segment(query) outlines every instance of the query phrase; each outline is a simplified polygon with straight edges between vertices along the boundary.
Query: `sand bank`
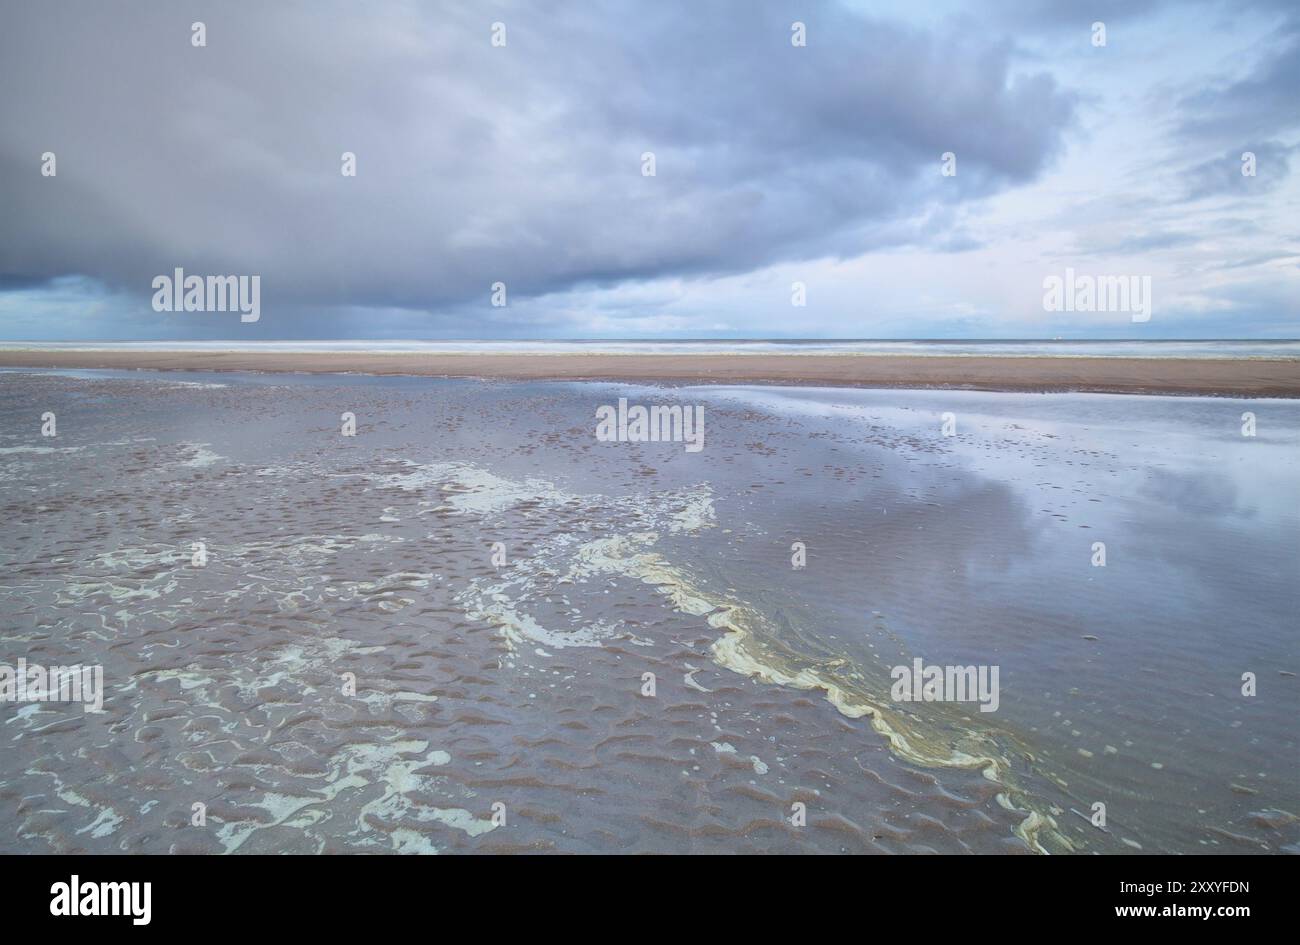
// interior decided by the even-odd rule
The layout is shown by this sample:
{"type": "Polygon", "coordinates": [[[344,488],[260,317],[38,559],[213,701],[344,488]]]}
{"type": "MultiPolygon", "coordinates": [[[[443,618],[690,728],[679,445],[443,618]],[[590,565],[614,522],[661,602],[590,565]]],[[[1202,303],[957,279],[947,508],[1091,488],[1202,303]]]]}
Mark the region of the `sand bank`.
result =
{"type": "Polygon", "coordinates": [[[320,352],[175,350],[130,351],[85,349],[59,350],[0,349],[0,367],[143,369],[158,370],[395,374],[518,379],[614,380],[643,382],[800,384],[826,386],[926,388],[943,387],[1019,391],[1073,391],[1287,397],[1300,397],[1300,361],[1292,359],[1126,358],[1098,357],[1019,357],[868,355],[559,354],[521,353],[320,352]]]}

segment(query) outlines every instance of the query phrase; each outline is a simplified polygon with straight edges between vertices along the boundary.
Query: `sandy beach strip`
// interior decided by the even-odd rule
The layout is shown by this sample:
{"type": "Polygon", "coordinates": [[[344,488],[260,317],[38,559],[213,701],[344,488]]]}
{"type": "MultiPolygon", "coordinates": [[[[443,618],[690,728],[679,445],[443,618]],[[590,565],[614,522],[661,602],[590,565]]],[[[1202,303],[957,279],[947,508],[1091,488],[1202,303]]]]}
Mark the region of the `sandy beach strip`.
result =
{"type": "Polygon", "coordinates": [[[392,374],[420,376],[732,384],[768,383],[790,385],[919,388],[960,388],[1015,391],[1081,391],[1164,394],[1203,394],[1264,397],[1300,397],[1300,359],[921,356],[898,355],[648,354],[445,353],[329,351],[325,352],[188,350],[0,349],[0,367],[392,374]]]}

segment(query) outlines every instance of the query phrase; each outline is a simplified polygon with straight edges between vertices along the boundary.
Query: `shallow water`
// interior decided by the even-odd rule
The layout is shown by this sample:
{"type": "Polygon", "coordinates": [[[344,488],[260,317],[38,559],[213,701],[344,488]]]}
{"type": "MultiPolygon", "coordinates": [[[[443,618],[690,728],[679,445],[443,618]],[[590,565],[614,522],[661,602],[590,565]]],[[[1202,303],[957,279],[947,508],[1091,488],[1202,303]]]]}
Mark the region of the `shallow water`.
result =
{"type": "Polygon", "coordinates": [[[0,704],[0,851],[281,851],[1270,852],[1300,844],[1297,737],[1300,403],[1278,400],[481,382],[404,378],[107,372],[0,373],[0,497],[3,509],[0,663],[102,664],[106,691],[102,715],[65,703],[0,704]],[[595,409],[618,400],[704,405],[706,444],[597,442],[595,409]],[[891,700],[890,669],[918,657],[931,664],[999,666],[1000,706],[891,700]],[[40,437],[40,414],[56,412],[58,437],[40,437]],[[356,413],[358,436],[340,436],[342,412],[356,413]],[[806,544],[807,566],[792,568],[792,542],[806,544]],[[1257,436],[1241,436],[1242,412],[1256,414],[1257,436]],[[1105,831],[1088,821],[1096,802],[1106,804],[1105,831]],[[191,565],[194,541],[206,543],[207,566],[191,565]],[[1241,695],[1244,672],[1257,675],[1257,695],[1241,695]],[[806,827],[791,824],[793,804],[806,805],[806,827]],[[1106,543],[1106,567],[1093,566],[1095,541],[1106,543]],[[956,436],[941,435],[943,413],[954,414],[956,436]]]}

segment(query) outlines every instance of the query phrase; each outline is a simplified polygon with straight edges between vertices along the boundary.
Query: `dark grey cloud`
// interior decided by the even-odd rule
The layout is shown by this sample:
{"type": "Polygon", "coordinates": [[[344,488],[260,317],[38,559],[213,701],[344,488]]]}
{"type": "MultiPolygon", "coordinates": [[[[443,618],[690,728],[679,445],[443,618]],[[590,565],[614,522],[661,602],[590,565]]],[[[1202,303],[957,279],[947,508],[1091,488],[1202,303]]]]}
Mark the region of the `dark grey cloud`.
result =
{"type": "Polygon", "coordinates": [[[1153,229],[1148,231],[1136,234],[1125,232],[1115,234],[1110,238],[1090,240],[1086,251],[1091,254],[1125,254],[1144,253],[1194,245],[1202,238],[1196,234],[1159,229],[1153,229]]]}
{"type": "Polygon", "coordinates": [[[1154,19],[1163,14],[1174,13],[1206,23],[1239,17],[1244,13],[1275,14],[1290,22],[1297,18],[1296,0],[1143,0],[1139,3],[1131,0],[1021,0],[1013,4],[996,4],[989,11],[989,15],[1022,27],[1027,25],[1085,32],[1096,22],[1127,27],[1139,22],[1154,19]]]}
{"type": "Polygon", "coordinates": [[[1209,140],[1219,142],[1224,146],[1248,149],[1274,139],[1287,130],[1300,127],[1300,54],[1300,7],[1292,5],[1275,41],[1278,47],[1269,52],[1243,78],[1225,82],[1184,95],[1178,102],[1182,135],[1191,140],[1209,140]]]}
{"type": "Polygon", "coordinates": [[[1262,196],[1276,190],[1290,174],[1290,159],[1297,149],[1275,141],[1264,141],[1245,149],[1235,149],[1225,154],[1193,166],[1183,173],[1187,185],[1184,195],[1186,199],[1193,200],[1210,197],[1227,196],[1235,199],[1262,196]],[[1255,155],[1255,174],[1251,176],[1244,175],[1242,156],[1247,151],[1255,155]]]}
{"type": "MultiPolygon", "coordinates": [[[[1160,216],[1171,223],[1145,226],[1144,231],[1097,242],[1099,250],[1124,253],[1140,253],[1190,247],[1223,246],[1223,237],[1259,231],[1254,220],[1208,220],[1188,207],[1192,202],[1221,197],[1231,206],[1261,206],[1287,184],[1296,147],[1285,143],[1300,131],[1300,107],[1296,93],[1300,86],[1300,7],[1288,0],[1245,0],[1239,4],[1205,3],[1189,5],[1179,13],[1215,32],[1227,32],[1233,17],[1252,12],[1274,22],[1273,32],[1258,42],[1244,62],[1235,56],[1233,76],[1178,76],[1181,91],[1173,94],[1169,132],[1172,173],[1166,175],[1163,196],[1144,218],[1148,224],[1160,216]],[[1255,156],[1255,176],[1243,176],[1243,156],[1248,151],[1255,156]]],[[[1216,269],[1245,268],[1261,254],[1251,251],[1216,264],[1216,269]]],[[[1215,68],[1222,68],[1222,60],[1214,60],[1215,68]]],[[[1170,92],[1165,85],[1161,98],[1170,92]]]]}
{"type": "Polygon", "coordinates": [[[1059,150],[1076,101],[1047,74],[1016,70],[1008,40],[957,26],[929,31],[869,18],[834,5],[735,2],[463,4],[7,2],[0,38],[0,286],[22,286],[79,274],[146,301],[151,278],[181,265],[191,272],[261,274],[266,332],[277,310],[335,322],[351,307],[455,310],[504,280],[515,297],[657,277],[741,272],[782,260],[859,254],[904,231],[941,249],[971,248],[975,240],[931,225],[950,207],[1035,179],[1059,150]],[[945,150],[958,154],[958,177],[941,178],[938,159],[945,150]],[[790,22],[807,23],[808,48],[790,46],[790,22]],[[40,177],[40,154],[57,153],[58,178],[40,177]],[[190,23],[206,23],[207,48],[190,46],[190,23]],[[339,175],[343,151],[357,154],[358,177],[339,175]],[[488,43],[493,21],[506,23],[506,48],[488,43]],[[657,177],[640,176],[644,151],[656,153],[657,177]]]}

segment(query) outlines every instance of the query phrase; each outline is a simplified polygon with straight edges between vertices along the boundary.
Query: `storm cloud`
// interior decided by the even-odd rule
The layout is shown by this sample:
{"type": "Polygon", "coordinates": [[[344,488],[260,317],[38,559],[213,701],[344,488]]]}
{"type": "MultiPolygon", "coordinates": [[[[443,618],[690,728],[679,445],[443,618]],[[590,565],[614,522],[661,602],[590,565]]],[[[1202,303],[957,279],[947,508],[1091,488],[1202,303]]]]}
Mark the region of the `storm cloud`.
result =
{"type": "MultiPolygon", "coordinates": [[[[710,1],[469,3],[5,2],[0,42],[0,334],[26,338],[65,317],[64,337],[230,336],[231,323],[160,316],[149,308],[152,279],[173,272],[261,276],[263,320],[247,331],[265,337],[508,336],[614,332],[873,334],[864,309],[913,327],[918,310],[978,333],[1036,296],[1044,262],[1029,260],[1023,246],[1037,246],[1052,269],[1072,244],[1155,253],[1197,249],[1205,230],[1178,203],[1215,193],[1292,202],[1286,162],[1294,147],[1295,17],[1270,1],[1251,5],[1257,31],[1276,21],[1273,38],[1234,69],[1207,62],[1203,78],[1184,76],[1178,38],[1163,41],[1180,59],[1147,67],[1151,40],[1188,21],[1181,5],[1104,3],[1084,16],[1074,4],[1040,0],[1013,14],[1007,5],[938,4],[944,15],[903,3],[710,1]],[[1125,147],[1126,122],[1143,130],[1164,125],[1181,177],[1133,194],[1095,177],[1132,175],[1120,158],[1170,165],[1125,147]],[[809,297],[840,306],[788,321],[791,267],[823,280],[809,297]],[[1269,179],[1242,183],[1228,158],[1251,145],[1266,159],[1269,179]],[[873,258],[911,253],[910,284],[881,285],[873,258]],[[1150,121],[1124,82],[1165,91],[1164,122],[1150,121]],[[1091,47],[1092,17],[1109,18],[1111,49],[1091,47]],[[1123,222],[1141,204],[1161,206],[1160,220],[1123,222]],[[506,283],[510,307],[490,307],[491,286],[506,283]],[[943,153],[956,153],[958,176],[940,175],[943,153]],[[1008,212],[1019,193],[1041,215],[1008,212]],[[41,176],[44,153],[57,156],[57,177],[41,176]],[[984,298],[968,273],[1019,267],[985,276],[984,298]],[[807,46],[792,45],[792,23],[806,25],[807,46]],[[340,173],[344,152],[355,154],[356,177],[340,173]],[[191,44],[192,23],[204,23],[206,46],[191,44]],[[1075,205],[1103,208],[1088,227],[1075,205]],[[655,176],[642,175],[645,153],[654,153],[655,176]],[[504,24],[505,46],[492,45],[495,23],[504,24]],[[1082,144],[1105,158],[1074,157],[1082,144]]],[[[1266,250],[1267,235],[1232,250],[1245,259],[1266,250]]],[[[1194,8],[1208,21],[1228,9],[1212,1],[1194,8]]]]}
{"type": "Polygon", "coordinates": [[[641,3],[618,3],[438,4],[9,4],[0,49],[5,90],[0,159],[0,201],[6,208],[0,267],[10,286],[76,275],[145,297],[152,277],[173,270],[261,274],[269,312],[289,303],[432,309],[486,297],[495,280],[523,296],[659,276],[738,272],[786,259],[856,255],[899,237],[898,221],[919,220],[909,239],[943,238],[924,227],[926,208],[974,198],[1035,178],[1051,160],[1073,115],[1074,98],[1045,73],[1012,70],[1008,43],[974,30],[927,31],[871,19],[831,4],[641,3]],[[958,154],[958,177],[940,176],[940,155],[958,154]],[[40,177],[40,155],[57,155],[57,179],[40,177]],[[791,45],[793,21],[806,23],[808,47],[791,45]],[[356,154],[356,178],[340,174],[342,152],[356,154]],[[205,22],[207,46],[191,46],[193,21],[205,22]],[[505,24],[505,47],[490,44],[493,22],[505,24]],[[655,153],[656,176],[642,175],[644,152],[655,153]]]}

